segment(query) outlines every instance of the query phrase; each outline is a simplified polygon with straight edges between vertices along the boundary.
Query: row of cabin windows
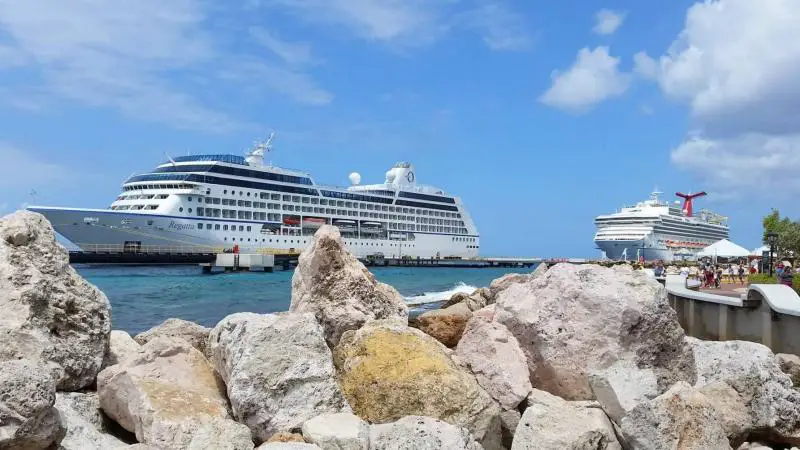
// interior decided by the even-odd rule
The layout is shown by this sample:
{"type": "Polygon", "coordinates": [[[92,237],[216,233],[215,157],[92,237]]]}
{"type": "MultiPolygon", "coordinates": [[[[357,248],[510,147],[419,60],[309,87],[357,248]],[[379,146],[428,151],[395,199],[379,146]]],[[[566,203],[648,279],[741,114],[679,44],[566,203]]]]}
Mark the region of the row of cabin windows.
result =
{"type": "Polygon", "coordinates": [[[476,238],[472,237],[454,237],[452,238],[453,242],[476,242],[476,238]]]}

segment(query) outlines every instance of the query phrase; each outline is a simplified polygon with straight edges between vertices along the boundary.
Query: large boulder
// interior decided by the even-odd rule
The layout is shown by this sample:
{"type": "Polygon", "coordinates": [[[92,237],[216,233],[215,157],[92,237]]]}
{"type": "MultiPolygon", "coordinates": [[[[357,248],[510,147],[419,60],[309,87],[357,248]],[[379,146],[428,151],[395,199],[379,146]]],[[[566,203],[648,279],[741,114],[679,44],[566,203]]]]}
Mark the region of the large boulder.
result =
{"type": "Polygon", "coordinates": [[[210,333],[208,347],[214,366],[225,381],[234,416],[249,427],[258,442],[263,442],[275,433],[299,429],[305,421],[321,414],[350,411],[335,378],[335,372],[330,349],[326,345],[322,328],[311,313],[258,314],[238,313],[225,317],[210,333]]]}
{"type": "Polygon", "coordinates": [[[606,368],[620,359],[631,359],[639,368],[651,368],[656,375],[660,393],[679,380],[695,381],[693,354],[684,340],[684,333],[673,310],[668,304],[664,287],[646,274],[620,268],[604,268],[598,265],[558,264],[526,282],[512,284],[498,295],[494,320],[505,325],[517,339],[526,354],[532,385],[569,400],[593,399],[587,376],[593,371],[606,368]]]}
{"type": "Polygon", "coordinates": [[[685,382],[678,382],[665,393],[634,408],[622,419],[621,430],[628,447],[636,449],[659,450],[723,450],[731,448],[717,412],[707,397],[685,382]]]}
{"type": "Polygon", "coordinates": [[[54,379],[58,390],[76,390],[92,385],[102,365],[108,344],[111,325],[109,301],[103,293],[78,275],[69,264],[67,251],[56,242],[54,232],[48,221],[40,214],[23,211],[0,218],[0,311],[0,360],[24,359],[39,360],[54,379]]]}
{"type": "Polygon", "coordinates": [[[55,381],[38,363],[25,360],[0,361],[0,448],[11,450],[44,449],[59,443],[65,434],[59,414],[55,407],[56,393],[55,381]]]}
{"type": "Polygon", "coordinates": [[[124,360],[103,370],[98,377],[97,383],[101,409],[126,430],[134,433],[139,442],[167,449],[214,448],[233,450],[251,450],[253,446],[249,429],[231,420],[223,386],[205,357],[196,349],[184,341],[165,338],[157,338],[142,346],[138,355],[124,360]]]}
{"type": "Polygon", "coordinates": [[[532,273],[509,273],[499,278],[492,281],[488,289],[488,296],[491,300],[490,304],[496,302],[498,294],[514,284],[525,283],[542,276],[547,270],[547,265],[543,263],[539,263],[532,273]]]}
{"type": "Polygon", "coordinates": [[[705,390],[713,389],[717,392],[728,394],[708,396],[710,400],[726,417],[739,418],[734,422],[729,422],[727,428],[731,441],[737,441],[754,431],[772,441],[790,444],[800,444],[800,392],[794,389],[790,376],[782,372],[779,363],[769,348],[757,343],[745,341],[704,341],[693,338],[687,338],[694,353],[697,369],[697,382],[695,387],[705,390]],[[740,419],[741,415],[728,412],[740,410],[744,407],[748,411],[748,420],[740,419]],[[721,388],[720,383],[728,384],[733,390],[721,388]]]}
{"type": "Polygon", "coordinates": [[[370,429],[370,450],[445,450],[482,450],[482,446],[474,441],[468,430],[430,417],[418,416],[406,416],[395,422],[373,425],[370,429]]]}
{"type": "Polygon", "coordinates": [[[360,328],[367,320],[384,319],[396,319],[406,324],[408,320],[408,308],[404,299],[393,287],[377,281],[373,274],[346,249],[342,242],[338,227],[323,226],[316,232],[311,244],[299,256],[298,264],[292,279],[292,293],[290,312],[312,312],[323,327],[326,339],[331,347],[335,346],[343,332],[360,328]]]}
{"type": "Polygon", "coordinates": [[[581,405],[577,402],[570,402],[535,388],[528,399],[528,406],[519,422],[513,439],[512,450],[586,449],[609,450],[622,450],[612,424],[601,409],[581,405]]]}
{"type": "Polygon", "coordinates": [[[302,434],[306,441],[317,445],[325,450],[367,450],[369,445],[369,426],[357,416],[350,413],[338,413],[336,414],[324,414],[306,421],[302,426],[302,434]]]}
{"type": "Polygon", "coordinates": [[[98,393],[90,393],[72,392],[64,393],[58,392],[56,396],[55,406],[59,412],[66,431],[66,435],[59,445],[59,450],[116,450],[130,447],[127,443],[108,433],[100,412],[98,393]]]}
{"type": "Polygon", "coordinates": [[[173,339],[177,338],[185,340],[202,353],[206,355],[206,345],[211,329],[192,322],[176,318],[171,318],[158,325],[148,330],[138,334],[134,338],[135,341],[142,345],[157,337],[167,337],[173,339]]]}
{"type": "Polygon", "coordinates": [[[794,387],[800,387],[800,357],[793,354],[779,354],[781,353],[775,355],[777,361],[782,371],[790,376],[794,387]]]}
{"type": "Polygon", "coordinates": [[[589,380],[593,393],[604,410],[615,423],[619,424],[624,416],[638,404],[659,396],[657,381],[654,371],[650,368],[639,369],[631,359],[623,359],[616,362],[607,368],[594,371],[590,374],[589,380]]]}
{"type": "Polygon", "coordinates": [[[528,369],[525,355],[522,351],[516,339],[504,325],[479,318],[473,318],[468,323],[456,350],[456,354],[470,369],[475,376],[479,384],[506,410],[511,410],[517,407],[529,394],[533,388],[529,380],[528,369]]]}
{"type": "Polygon", "coordinates": [[[446,308],[428,311],[420,315],[417,319],[417,328],[436,339],[447,347],[451,348],[456,346],[461,338],[467,323],[473,314],[465,303],[458,303],[446,308]]]}
{"type": "Polygon", "coordinates": [[[440,307],[444,309],[457,304],[464,304],[469,310],[474,312],[494,303],[491,291],[487,288],[478,288],[471,294],[459,292],[455,293],[450,299],[440,307]]]}
{"type": "Polygon", "coordinates": [[[342,391],[356,414],[371,423],[384,423],[398,420],[407,415],[427,416],[465,427],[489,449],[500,445],[500,410],[493,400],[478,384],[473,375],[456,365],[450,357],[450,351],[439,342],[418,330],[390,322],[373,322],[358,330],[346,332],[333,352],[342,391]]]}
{"type": "Polygon", "coordinates": [[[141,346],[135,341],[131,337],[127,332],[119,330],[112,330],[110,334],[109,348],[105,358],[104,367],[110,366],[118,363],[131,356],[137,355],[141,346]]]}

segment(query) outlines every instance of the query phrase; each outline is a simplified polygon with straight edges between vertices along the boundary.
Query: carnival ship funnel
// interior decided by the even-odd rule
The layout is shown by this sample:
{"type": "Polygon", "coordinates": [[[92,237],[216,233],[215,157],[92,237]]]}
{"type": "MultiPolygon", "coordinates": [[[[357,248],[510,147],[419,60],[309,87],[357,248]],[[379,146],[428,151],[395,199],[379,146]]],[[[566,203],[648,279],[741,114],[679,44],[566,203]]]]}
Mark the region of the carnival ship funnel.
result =
{"type": "Polygon", "coordinates": [[[691,194],[693,193],[687,194],[677,192],[676,195],[677,196],[684,199],[683,207],[683,211],[687,217],[693,217],[693,199],[700,197],[708,195],[706,192],[702,192],[691,194]]]}

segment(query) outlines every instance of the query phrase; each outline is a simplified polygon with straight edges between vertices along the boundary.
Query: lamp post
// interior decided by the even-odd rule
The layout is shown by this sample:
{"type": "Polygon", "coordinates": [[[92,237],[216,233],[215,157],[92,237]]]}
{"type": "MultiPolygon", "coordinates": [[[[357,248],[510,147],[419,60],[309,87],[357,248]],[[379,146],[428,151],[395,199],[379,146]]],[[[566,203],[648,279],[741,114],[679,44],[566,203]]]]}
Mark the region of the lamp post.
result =
{"type": "Polygon", "coordinates": [[[775,247],[777,243],[778,237],[778,233],[767,233],[766,237],[770,247],[769,256],[769,275],[772,276],[773,274],[773,254],[775,251],[775,247]]]}

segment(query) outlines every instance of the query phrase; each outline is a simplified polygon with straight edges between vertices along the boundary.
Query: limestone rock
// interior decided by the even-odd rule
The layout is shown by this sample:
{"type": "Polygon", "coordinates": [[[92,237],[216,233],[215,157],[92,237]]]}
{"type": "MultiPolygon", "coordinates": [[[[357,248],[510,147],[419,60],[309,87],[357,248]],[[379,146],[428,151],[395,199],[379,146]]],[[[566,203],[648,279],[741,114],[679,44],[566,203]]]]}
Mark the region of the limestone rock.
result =
{"type": "Polygon", "coordinates": [[[678,382],[665,393],[636,407],[627,414],[622,421],[621,428],[625,440],[630,447],[635,449],[670,450],[722,450],[731,448],[716,411],[705,396],[685,382],[678,382]]]}
{"type": "Polygon", "coordinates": [[[210,364],[200,352],[185,341],[166,338],[156,338],[142,346],[138,355],[124,360],[119,364],[104,369],[98,377],[97,383],[101,407],[106,414],[127,430],[135,433],[137,441],[166,449],[188,449],[215,448],[231,450],[251,450],[253,445],[248,428],[230,419],[223,387],[215,375],[210,364]]]}
{"type": "Polygon", "coordinates": [[[143,345],[157,337],[179,338],[185,340],[202,353],[206,355],[206,343],[211,329],[192,322],[176,318],[171,318],[145,332],[137,334],[133,339],[138,343],[143,345]]]}
{"type": "Polygon", "coordinates": [[[782,371],[791,377],[793,386],[800,387],[800,357],[792,354],[776,354],[775,356],[782,371]]]}
{"type": "Polygon", "coordinates": [[[519,423],[521,419],[521,413],[517,410],[503,410],[500,415],[501,421],[502,443],[504,448],[509,449],[511,448],[514,436],[519,423]]]}
{"type": "Polygon", "coordinates": [[[498,294],[510,286],[514,284],[527,282],[530,278],[530,274],[522,273],[509,273],[497,279],[493,280],[490,284],[489,289],[492,296],[496,301],[498,294]]]}
{"type": "Polygon", "coordinates": [[[314,444],[307,443],[291,442],[267,442],[269,443],[264,443],[256,448],[256,450],[321,450],[320,447],[314,444]]]}
{"type": "Polygon", "coordinates": [[[473,436],[487,448],[495,448],[500,445],[500,433],[499,408],[490,397],[478,384],[472,375],[459,367],[451,360],[448,350],[436,340],[418,330],[393,323],[374,322],[356,331],[349,331],[344,334],[339,344],[334,350],[334,358],[343,392],[355,414],[371,423],[384,423],[398,420],[409,415],[427,416],[469,429],[473,436]]]}
{"type": "Polygon", "coordinates": [[[102,365],[108,344],[111,324],[109,301],[103,293],[80,277],[69,264],[67,251],[55,241],[55,235],[48,221],[40,214],[24,211],[20,211],[0,219],[0,311],[0,360],[27,359],[40,361],[55,380],[57,390],[76,390],[92,385],[102,365]]]}
{"type": "Polygon", "coordinates": [[[318,416],[305,422],[302,426],[303,437],[309,442],[316,444],[324,450],[367,450],[369,443],[369,429],[366,423],[356,416],[349,413],[339,413],[337,414],[326,414],[318,416]]]}
{"type": "Polygon", "coordinates": [[[61,441],[64,435],[64,431],[59,413],[54,407],[56,395],[55,382],[38,363],[25,360],[0,361],[0,448],[11,450],[44,449],[61,441]]]}
{"type": "Polygon", "coordinates": [[[469,299],[470,294],[463,292],[455,292],[450,298],[450,299],[445,302],[441,305],[441,309],[442,309],[464,302],[468,297],[469,299]]]}
{"type": "Polygon", "coordinates": [[[534,388],[528,400],[528,406],[521,418],[513,440],[511,450],[587,449],[610,450],[622,450],[617,439],[612,424],[600,408],[583,407],[534,388]]]}
{"type": "Polygon", "coordinates": [[[488,288],[480,288],[475,290],[472,294],[468,294],[460,292],[455,293],[450,299],[440,307],[444,309],[457,304],[464,304],[469,310],[473,312],[483,308],[493,303],[493,298],[488,288]]]}
{"type": "Polygon", "coordinates": [[[458,357],[465,362],[476,377],[478,383],[506,410],[514,409],[526,398],[533,388],[530,383],[525,355],[522,351],[516,339],[504,325],[478,318],[474,318],[469,321],[456,350],[458,357]]]}
{"type": "MultiPolygon", "coordinates": [[[[773,442],[800,443],[800,392],[794,389],[790,377],[781,371],[777,360],[769,348],[760,344],[746,341],[705,341],[686,337],[693,350],[697,368],[697,380],[696,387],[701,388],[713,383],[726,383],[738,394],[740,405],[745,405],[749,413],[749,423],[737,422],[746,427],[731,436],[732,441],[750,433],[750,427],[760,433],[768,435],[773,442]]],[[[728,397],[718,397],[725,401],[720,407],[731,409],[733,393],[729,392],[728,397]]],[[[730,417],[737,417],[733,414],[726,413],[730,417]]],[[[730,423],[728,432],[733,431],[730,423]]],[[[716,396],[711,402],[716,403],[716,396]]]]}
{"type": "Polygon", "coordinates": [[[112,330],[110,334],[110,342],[108,352],[105,359],[104,366],[105,367],[120,363],[123,360],[130,356],[137,355],[141,346],[135,341],[131,337],[127,332],[119,330],[112,330]]]}
{"type": "Polygon", "coordinates": [[[304,443],[306,442],[304,438],[301,434],[290,432],[280,432],[273,435],[264,442],[299,442],[304,443]]]}
{"type": "Polygon", "coordinates": [[[457,345],[472,314],[466,304],[462,302],[443,309],[431,310],[420,315],[417,320],[418,328],[425,333],[433,337],[446,346],[451,348],[457,345]]]}
{"type": "Polygon", "coordinates": [[[641,369],[637,367],[634,362],[629,359],[616,361],[608,368],[592,372],[589,377],[589,382],[593,392],[598,401],[611,420],[619,424],[624,416],[638,404],[654,398],[659,395],[656,376],[653,370],[649,368],[641,369]]]}
{"type": "Polygon", "coordinates": [[[297,429],[306,421],[321,414],[350,411],[337,383],[330,349],[326,345],[322,328],[311,313],[260,314],[238,313],[225,317],[210,333],[208,347],[214,366],[225,381],[234,416],[249,427],[258,442],[263,442],[275,433],[297,429]]]}
{"type": "Polygon", "coordinates": [[[667,302],[664,287],[646,274],[616,267],[604,268],[598,265],[558,264],[526,282],[512,284],[498,295],[494,320],[505,325],[517,339],[526,354],[532,385],[569,400],[593,399],[587,376],[593,371],[606,368],[618,360],[630,358],[639,368],[651,368],[656,376],[660,393],[679,380],[695,381],[693,354],[683,339],[684,333],[674,312],[667,302]]]}
{"type": "Polygon", "coordinates": [[[732,446],[735,447],[745,439],[749,437],[750,432],[753,428],[752,420],[750,416],[749,408],[739,393],[728,384],[724,382],[717,381],[705,384],[697,390],[706,397],[716,412],[718,419],[732,446]]]}
{"type": "Polygon", "coordinates": [[[479,317],[490,321],[494,320],[496,304],[491,304],[474,312],[473,313],[473,317],[479,317]]]}
{"type": "Polygon", "coordinates": [[[59,412],[67,434],[60,443],[59,450],[115,450],[130,447],[127,443],[106,432],[100,411],[98,394],[94,393],[84,393],[76,392],[64,393],[58,392],[56,396],[55,406],[59,412]]]}
{"type": "Polygon", "coordinates": [[[331,347],[335,346],[343,332],[360,328],[366,321],[380,319],[395,319],[407,324],[408,318],[408,308],[404,299],[393,287],[377,281],[373,274],[351,254],[346,249],[342,243],[338,228],[325,225],[316,232],[311,244],[299,256],[298,264],[292,279],[292,294],[290,312],[311,312],[323,326],[327,342],[331,347]]]}
{"type": "Polygon", "coordinates": [[[438,450],[442,449],[453,450],[482,450],[481,445],[474,441],[468,430],[430,417],[418,416],[407,416],[395,422],[370,426],[370,450],[438,450]]]}

